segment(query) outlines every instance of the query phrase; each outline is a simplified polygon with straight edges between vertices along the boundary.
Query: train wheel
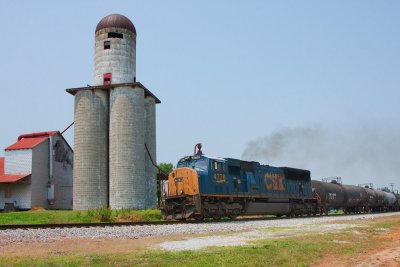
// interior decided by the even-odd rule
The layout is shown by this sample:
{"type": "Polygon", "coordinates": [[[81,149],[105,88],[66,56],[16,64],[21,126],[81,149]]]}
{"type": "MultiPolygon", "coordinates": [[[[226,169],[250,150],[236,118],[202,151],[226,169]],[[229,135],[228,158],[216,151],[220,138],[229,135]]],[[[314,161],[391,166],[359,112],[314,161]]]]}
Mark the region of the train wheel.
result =
{"type": "Polygon", "coordinates": [[[196,221],[200,221],[204,220],[204,216],[201,214],[197,214],[193,215],[193,217],[196,221]]]}
{"type": "Polygon", "coordinates": [[[235,220],[237,217],[237,215],[231,214],[227,216],[229,217],[229,218],[233,220],[235,220]]]}
{"type": "Polygon", "coordinates": [[[215,214],[211,216],[213,217],[212,218],[215,220],[220,220],[221,219],[221,215],[215,214]]]}
{"type": "Polygon", "coordinates": [[[235,220],[238,216],[240,214],[240,210],[236,208],[235,210],[234,208],[228,216],[230,219],[235,220]]]}

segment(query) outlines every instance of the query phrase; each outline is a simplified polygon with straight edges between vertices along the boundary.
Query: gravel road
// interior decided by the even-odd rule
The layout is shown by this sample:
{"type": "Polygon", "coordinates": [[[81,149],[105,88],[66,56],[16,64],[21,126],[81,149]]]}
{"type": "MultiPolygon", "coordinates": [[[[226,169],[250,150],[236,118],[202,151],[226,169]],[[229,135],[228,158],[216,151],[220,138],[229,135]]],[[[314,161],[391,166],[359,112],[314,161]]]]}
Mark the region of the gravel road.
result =
{"type": "Polygon", "coordinates": [[[370,214],[339,216],[311,217],[284,219],[279,219],[256,221],[237,221],[193,224],[159,225],[147,226],[130,226],[108,227],[71,228],[67,229],[57,228],[53,229],[9,230],[4,230],[0,231],[0,245],[14,244],[19,243],[30,243],[51,242],[68,239],[108,239],[119,238],[136,239],[144,237],[157,236],[162,236],[178,234],[198,234],[222,232],[232,233],[239,231],[254,231],[252,230],[274,227],[298,227],[308,225],[314,225],[343,220],[369,220],[381,217],[399,215],[399,213],[384,213],[380,214],[370,214]]]}
{"type": "MultiPolygon", "coordinates": [[[[218,234],[201,237],[187,237],[183,240],[173,241],[166,241],[154,247],[166,250],[173,251],[192,250],[196,250],[211,246],[235,246],[247,244],[248,242],[266,239],[273,239],[303,235],[307,233],[319,233],[332,232],[350,228],[360,227],[360,225],[352,224],[343,224],[332,223],[328,224],[310,224],[302,225],[301,228],[295,227],[289,227],[281,228],[281,230],[275,230],[280,228],[275,228],[271,231],[268,231],[268,228],[258,229],[242,232],[236,232],[222,235],[218,234]]],[[[340,242],[335,240],[332,242],[340,242]]]]}

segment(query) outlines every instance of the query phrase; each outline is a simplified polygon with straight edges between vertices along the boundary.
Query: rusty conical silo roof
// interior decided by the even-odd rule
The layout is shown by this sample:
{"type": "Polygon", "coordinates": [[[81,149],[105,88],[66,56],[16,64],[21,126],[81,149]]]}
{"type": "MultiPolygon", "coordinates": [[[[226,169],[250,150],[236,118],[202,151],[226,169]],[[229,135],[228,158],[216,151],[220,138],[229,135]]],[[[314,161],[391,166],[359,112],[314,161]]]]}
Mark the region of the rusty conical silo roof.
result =
{"type": "Polygon", "coordinates": [[[135,34],[136,36],[136,30],[132,22],[126,17],[122,15],[118,14],[113,14],[105,17],[98,23],[96,28],[96,32],[102,29],[107,28],[121,28],[129,30],[135,34]]]}

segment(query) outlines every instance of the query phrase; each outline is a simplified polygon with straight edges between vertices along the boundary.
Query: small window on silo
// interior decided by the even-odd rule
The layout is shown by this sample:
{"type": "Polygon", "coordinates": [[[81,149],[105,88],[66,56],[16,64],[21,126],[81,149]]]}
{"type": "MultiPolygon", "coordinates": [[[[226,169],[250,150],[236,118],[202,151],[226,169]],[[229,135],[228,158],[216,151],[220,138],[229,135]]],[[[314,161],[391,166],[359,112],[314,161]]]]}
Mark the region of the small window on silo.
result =
{"type": "Polygon", "coordinates": [[[113,32],[109,32],[108,34],[108,38],[118,38],[123,39],[123,34],[121,33],[113,32]]]}
{"type": "Polygon", "coordinates": [[[111,73],[107,73],[103,75],[103,80],[104,80],[103,84],[106,85],[110,85],[111,83],[112,75],[111,73]]]}
{"type": "Polygon", "coordinates": [[[109,49],[110,49],[111,43],[110,41],[104,41],[104,50],[109,49]]]}

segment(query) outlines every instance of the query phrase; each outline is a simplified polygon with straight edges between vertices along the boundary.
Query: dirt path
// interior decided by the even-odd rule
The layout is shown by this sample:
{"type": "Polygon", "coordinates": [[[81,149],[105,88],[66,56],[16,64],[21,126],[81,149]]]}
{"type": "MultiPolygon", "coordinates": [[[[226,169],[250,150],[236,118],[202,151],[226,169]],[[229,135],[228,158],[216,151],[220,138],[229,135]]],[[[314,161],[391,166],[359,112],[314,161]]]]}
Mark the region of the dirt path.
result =
{"type": "Polygon", "coordinates": [[[123,238],[119,239],[91,239],[69,240],[56,241],[47,243],[29,243],[29,245],[24,244],[0,245],[0,256],[17,257],[29,257],[46,258],[52,256],[56,256],[72,254],[89,254],[93,253],[98,254],[128,254],[134,252],[138,252],[146,250],[160,243],[168,241],[181,240],[185,237],[174,234],[173,236],[154,237],[135,239],[127,239],[123,238]]]}
{"type": "Polygon", "coordinates": [[[365,267],[375,267],[379,266],[386,267],[400,267],[400,227],[394,227],[389,233],[381,235],[377,237],[378,242],[374,242],[374,246],[368,250],[364,251],[359,255],[351,259],[347,259],[341,255],[332,254],[325,257],[317,264],[314,266],[323,267],[327,267],[331,266],[340,267],[344,266],[365,267]]]}
{"type": "Polygon", "coordinates": [[[367,259],[360,263],[356,265],[357,267],[372,266],[380,266],[391,267],[400,266],[400,247],[395,248],[385,249],[375,254],[368,257],[367,258],[367,259]]]}
{"type": "Polygon", "coordinates": [[[400,266],[400,227],[394,227],[391,232],[385,235],[378,237],[384,241],[382,244],[370,251],[361,257],[358,258],[359,262],[355,266],[359,267],[370,266],[382,266],[389,267],[400,266]]]}

